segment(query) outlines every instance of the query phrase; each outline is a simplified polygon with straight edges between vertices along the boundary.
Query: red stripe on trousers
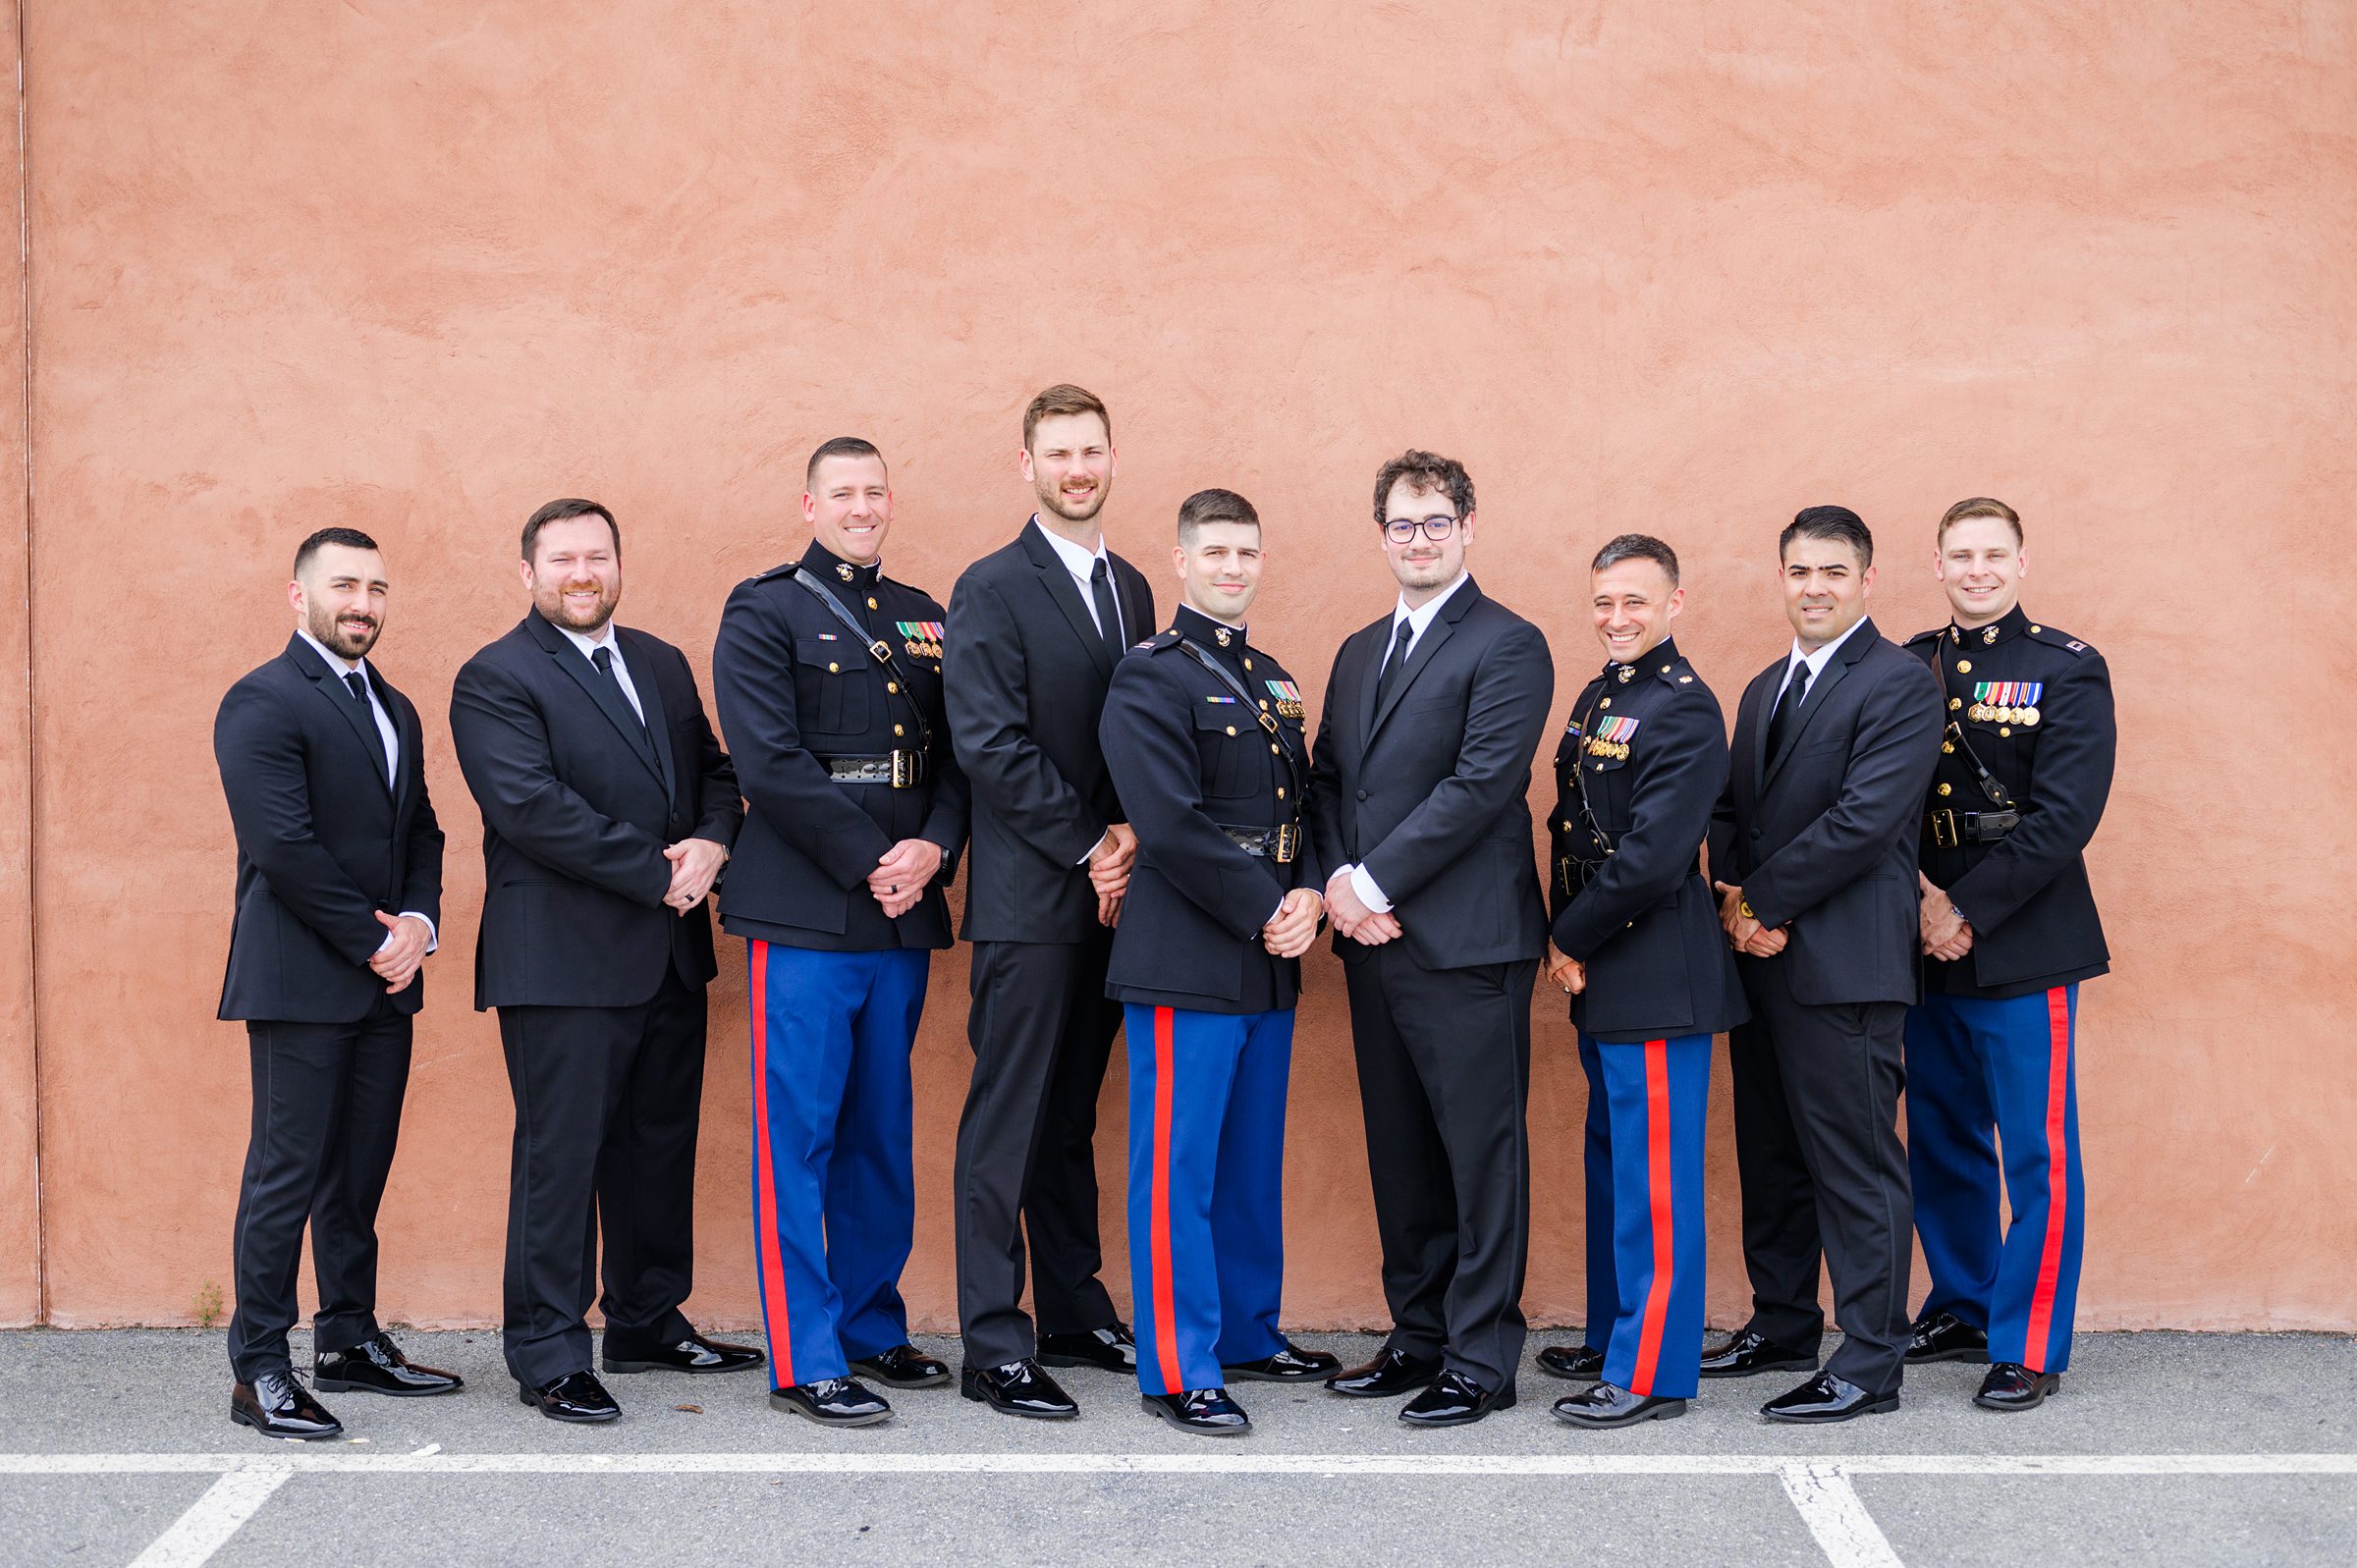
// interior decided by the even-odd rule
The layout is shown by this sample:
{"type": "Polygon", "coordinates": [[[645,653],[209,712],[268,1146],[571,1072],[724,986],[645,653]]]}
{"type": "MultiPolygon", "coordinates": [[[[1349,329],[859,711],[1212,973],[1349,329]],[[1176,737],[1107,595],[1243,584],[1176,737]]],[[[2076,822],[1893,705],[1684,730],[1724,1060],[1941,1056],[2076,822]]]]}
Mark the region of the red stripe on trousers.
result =
{"type": "Polygon", "coordinates": [[[795,1383],[791,1345],[791,1322],[777,1228],[774,1164],[772,1161],[767,1065],[766,989],[767,942],[751,941],[750,1001],[756,1167],[755,1217],[760,1279],[778,1386],[792,1386],[795,1383]]]}
{"type": "Polygon", "coordinates": [[[2050,1057],[2045,1134],[2050,1148],[2046,1222],[2039,1271],[2028,1318],[2024,1364],[2034,1374],[2045,1370],[2063,1238],[2069,1208],[2066,1121],[2070,1029],[2068,994],[2063,987],[2049,991],[2050,1057]]]}
{"type": "Polygon", "coordinates": [[[1641,1396],[1651,1396],[1674,1269],[1674,1232],[1672,1186],[1672,1141],[1666,1040],[1653,1040],[1644,1045],[1647,1099],[1648,1166],[1653,1256],[1653,1269],[1641,1324],[1640,1338],[1630,1391],[1641,1396]]]}
{"type": "Polygon", "coordinates": [[[1175,1285],[1170,1229],[1171,1141],[1173,1103],[1174,1010],[1166,1006],[1154,1010],[1155,1096],[1154,1126],[1155,1155],[1151,1191],[1151,1262],[1156,1354],[1168,1392],[1182,1390],[1175,1322],[1175,1285]]]}

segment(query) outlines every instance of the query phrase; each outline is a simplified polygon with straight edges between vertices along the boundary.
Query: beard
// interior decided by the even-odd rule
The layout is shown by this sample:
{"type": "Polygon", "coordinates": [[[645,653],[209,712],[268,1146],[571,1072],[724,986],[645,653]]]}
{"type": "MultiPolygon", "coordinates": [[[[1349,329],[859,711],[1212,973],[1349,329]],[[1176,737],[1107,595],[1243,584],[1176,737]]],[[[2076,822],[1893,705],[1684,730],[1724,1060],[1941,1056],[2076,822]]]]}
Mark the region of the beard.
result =
{"type": "Polygon", "coordinates": [[[1098,515],[1110,494],[1111,475],[1099,482],[1084,502],[1073,502],[1064,497],[1060,483],[1036,482],[1035,487],[1040,504],[1059,517],[1074,523],[1090,521],[1098,515]]]}
{"type": "Polygon", "coordinates": [[[361,659],[372,649],[381,632],[381,621],[374,618],[313,608],[308,614],[306,629],[312,637],[342,658],[355,661],[361,659]],[[342,622],[366,622],[365,627],[346,626],[342,622]]]}
{"type": "Polygon", "coordinates": [[[1405,588],[1431,588],[1440,586],[1452,579],[1458,568],[1458,563],[1452,560],[1449,552],[1445,551],[1428,561],[1412,561],[1404,557],[1394,558],[1395,578],[1405,588]]]}
{"type": "Polygon", "coordinates": [[[593,634],[605,625],[614,613],[619,601],[619,584],[609,587],[593,583],[565,582],[552,584],[535,592],[535,605],[542,617],[557,626],[585,634],[593,634]],[[567,601],[567,593],[584,587],[597,589],[599,597],[594,607],[586,612],[576,612],[567,601]]]}

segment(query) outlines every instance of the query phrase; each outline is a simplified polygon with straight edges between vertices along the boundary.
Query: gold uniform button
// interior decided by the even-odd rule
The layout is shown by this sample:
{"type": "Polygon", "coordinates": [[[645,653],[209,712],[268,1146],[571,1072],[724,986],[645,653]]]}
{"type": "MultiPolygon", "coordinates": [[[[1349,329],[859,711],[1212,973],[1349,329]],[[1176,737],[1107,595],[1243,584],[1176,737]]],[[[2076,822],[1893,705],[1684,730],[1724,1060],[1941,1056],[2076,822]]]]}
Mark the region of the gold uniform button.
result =
{"type": "Polygon", "coordinates": [[[1270,748],[1272,754],[1281,754],[1281,747],[1275,743],[1271,743],[1270,748]]]}
{"type": "Polygon", "coordinates": [[[1951,754],[1954,750],[1954,746],[1952,742],[1944,741],[1942,745],[1942,750],[1944,754],[1951,754]]]}
{"type": "Polygon", "coordinates": [[[897,694],[900,689],[896,681],[888,680],[887,685],[888,693],[897,694]]]}
{"type": "Polygon", "coordinates": [[[899,724],[895,724],[894,728],[894,731],[897,736],[904,734],[904,727],[899,724]]]}
{"type": "Polygon", "coordinates": [[[1951,792],[1951,784],[1945,783],[1938,784],[1938,793],[1944,797],[1948,796],[1951,792]]]}
{"type": "Polygon", "coordinates": [[[1951,712],[1962,707],[1962,702],[1960,698],[1955,698],[1951,697],[1948,703],[1948,707],[1951,712]]]}
{"type": "Polygon", "coordinates": [[[1242,660],[1244,670],[1245,669],[1248,673],[1254,669],[1252,661],[1247,657],[1242,660]]]}
{"type": "Polygon", "coordinates": [[[1571,820],[1566,819],[1562,822],[1562,827],[1563,831],[1568,832],[1573,829],[1573,824],[1571,820]]]}
{"type": "Polygon", "coordinates": [[[880,608],[877,599],[871,596],[866,599],[866,606],[871,610],[875,610],[880,608]]]}
{"type": "Polygon", "coordinates": [[[1260,709],[1266,712],[1269,708],[1269,703],[1267,699],[1262,699],[1259,704],[1260,709]]]}
{"type": "Polygon", "coordinates": [[[2043,630],[2042,626],[2033,623],[2028,629],[2033,633],[2039,633],[2043,630]]]}
{"type": "Polygon", "coordinates": [[[1226,727],[1226,733],[1230,736],[1234,736],[1237,732],[1236,729],[1233,726],[1226,727]]]}
{"type": "Polygon", "coordinates": [[[830,673],[839,673],[839,663],[830,662],[827,668],[830,673]]]}
{"type": "Polygon", "coordinates": [[[2009,737],[2010,733],[2010,729],[2006,727],[2001,727],[1998,731],[2001,737],[2009,737]]]}
{"type": "Polygon", "coordinates": [[[1605,697],[1600,700],[1600,706],[1604,708],[1609,708],[1612,704],[1612,699],[1609,697],[1605,697]]]}
{"type": "Polygon", "coordinates": [[[1969,674],[1973,668],[1969,660],[1958,660],[1956,667],[1959,674],[1969,674]]]}
{"type": "Polygon", "coordinates": [[[1286,788],[1280,784],[1276,791],[1278,798],[1283,799],[1286,795],[1286,788]]]}

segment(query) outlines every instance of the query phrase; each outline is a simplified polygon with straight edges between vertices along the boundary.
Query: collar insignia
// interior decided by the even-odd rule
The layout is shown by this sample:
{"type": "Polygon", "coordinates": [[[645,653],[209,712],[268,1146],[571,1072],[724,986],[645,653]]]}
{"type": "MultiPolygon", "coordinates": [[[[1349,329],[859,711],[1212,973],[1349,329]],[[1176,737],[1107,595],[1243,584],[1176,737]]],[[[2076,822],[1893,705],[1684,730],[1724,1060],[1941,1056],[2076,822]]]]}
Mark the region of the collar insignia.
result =
{"type": "Polygon", "coordinates": [[[1214,627],[1214,635],[1219,646],[1225,648],[1231,645],[1233,635],[1230,628],[1223,626],[1214,627]]]}
{"type": "Polygon", "coordinates": [[[852,566],[843,563],[838,563],[836,569],[839,578],[847,583],[853,581],[855,576],[855,570],[852,566]]]}
{"type": "Polygon", "coordinates": [[[1985,644],[1993,644],[1999,637],[1999,628],[1995,623],[1984,629],[1982,639],[1985,644]]]}

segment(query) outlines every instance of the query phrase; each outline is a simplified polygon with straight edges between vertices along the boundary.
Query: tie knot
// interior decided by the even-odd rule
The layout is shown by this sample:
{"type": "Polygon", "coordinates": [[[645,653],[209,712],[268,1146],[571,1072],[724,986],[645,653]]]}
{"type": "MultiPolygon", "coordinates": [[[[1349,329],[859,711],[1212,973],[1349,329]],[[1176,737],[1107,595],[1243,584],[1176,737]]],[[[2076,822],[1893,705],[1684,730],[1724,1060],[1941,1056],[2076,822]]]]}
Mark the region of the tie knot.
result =
{"type": "Polygon", "coordinates": [[[1396,628],[1395,647],[1404,647],[1413,634],[1413,621],[1403,618],[1398,623],[1396,628]]]}
{"type": "Polygon", "coordinates": [[[1109,578],[1109,564],[1106,559],[1099,557],[1093,561],[1091,575],[1093,581],[1103,581],[1109,578]]]}
{"type": "Polygon", "coordinates": [[[601,673],[611,675],[612,671],[612,653],[608,647],[601,645],[592,650],[591,656],[592,662],[601,673]]]}
{"type": "Polygon", "coordinates": [[[355,698],[363,702],[367,700],[367,691],[365,677],[357,672],[348,672],[344,678],[355,698]]]}

